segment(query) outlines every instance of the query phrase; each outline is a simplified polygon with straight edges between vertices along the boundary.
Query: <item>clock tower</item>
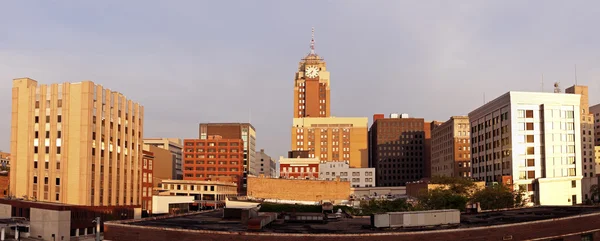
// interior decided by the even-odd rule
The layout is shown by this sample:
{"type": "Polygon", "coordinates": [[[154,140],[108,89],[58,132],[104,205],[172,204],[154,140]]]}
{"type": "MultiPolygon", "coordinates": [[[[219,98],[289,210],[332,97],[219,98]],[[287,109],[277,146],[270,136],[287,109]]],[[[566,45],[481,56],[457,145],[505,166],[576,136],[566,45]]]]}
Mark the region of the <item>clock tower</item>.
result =
{"type": "Polygon", "coordinates": [[[315,117],[330,117],[330,75],[326,68],[326,62],[318,55],[315,52],[314,27],[312,30],[312,37],[310,45],[310,53],[303,58],[299,63],[298,70],[295,75],[294,88],[294,118],[315,117]]]}

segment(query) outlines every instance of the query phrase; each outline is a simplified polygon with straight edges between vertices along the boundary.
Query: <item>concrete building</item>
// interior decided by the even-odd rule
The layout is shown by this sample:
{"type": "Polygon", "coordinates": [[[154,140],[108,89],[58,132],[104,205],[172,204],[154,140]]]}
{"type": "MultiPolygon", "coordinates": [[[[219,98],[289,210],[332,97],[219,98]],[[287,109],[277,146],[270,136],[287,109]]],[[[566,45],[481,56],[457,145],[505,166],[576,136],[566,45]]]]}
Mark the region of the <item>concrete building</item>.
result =
{"type": "Polygon", "coordinates": [[[470,163],[471,157],[470,128],[469,120],[467,116],[453,116],[448,121],[433,129],[431,136],[431,176],[437,176],[460,177],[471,177],[471,167],[470,163]]]}
{"type": "Polygon", "coordinates": [[[243,139],[243,173],[241,189],[244,194],[247,186],[247,177],[251,165],[256,162],[256,129],[249,123],[201,123],[199,126],[199,139],[207,139],[208,136],[220,136],[224,139],[243,139]]]}
{"type": "MultiPolygon", "coordinates": [[[[171,170],[171,177],[166,179],[174,179],[179,180],[183,179],[183,173],[182,169],[183,157],[182,159],[183,151],[183,144],[181,139],[175,138],[145,138],[144,141],[144,145],[154,146],[162,149],[170,151],[171,155],[172,155],[171,159],[171,163],[172,167],[168,169],[171,170]]],[[[164,158],[160,158],[161,166],[164,158]]],[[[149,150],[153,152],[158,152],[153,150],[149,150]]]]}
{"type": "Polygon", "coordinates": [[[331,162],[321,161],[319,165],[319,179],[331,181],[339,178],[343,181],[350,181],[352,187],[375,187],[375,168],[351,168],[348,162],[331,162]]]}
{"type": "Polygon", "coordinates": [[[310,53],[301,60],[298,65],[298,70],[295,75],[294,88],[294,118],[315,117],[330,117],[330,74],[326,68],[326,63],[320,56],[315,53],[314,44],[314,28],[313,31],[313,37],[311,41],[310,53]]]}
{"type": "Polygon", "coordinates": [[[293,122],[291,138],[292,150],[305,150],[309,151],[309,157],[313,158],[317,158],[322,161],[345,161],[349,162],[351,167],[361,168],[362,167],[368,167],[368,153],[367,146],[368,142],[367,131],[368,118],[364,117],[322,117],[320,118],[294,118],[293,122]]]}
{"type": "Polygon", "coordinates": [[[268,155],[264,152],[264,149],[260,149],[262,150],[256,152],[256,159],[257,161],[252,166],[251,170],[251,174],[255,176],[263,175],[267,177],[275,177],[276,175],[276,164],[274,160],[268,155]]]}
{"type": "Polygon", "coordinates": [[[434,121],[430,122],[420,118],[411,118],[406,114],[391,114],[389,118],[385,118],[383,114],[375,114],[373,117],[373,123],[369,130],[369,154],[371,157],[371,167],[375,167],[377,171],[377,186],[402,186],[407,182],[419,180],[430,175],[431,155],[431,130],[441,123],[434,121]]]}
{"type": "Polygon", "coordinates": [[[194,202],[199,204],[202,207],[222,207],[224,204],[227,197],[234,197],[238,195],[238,188],[237,184],[233,182],[211,181],[189,180],[163,180],[161,187],[163,191],[159,195],[186,196],[194,196],[194,202]]]}
{"type": "Polygon", "coordinates": [[[154,155],[151,151],[143,150],[143,154],[142,175],[142,181],[141,185],[142,191],[141,197],[142,201],[141,200],[142,211],[146,211],[148,215],[152,215],[152,204],[153,186],[154,188],[153,179],[153,167],[154,155]]]}
{"type": "Polygon", "coordinates": [[[90,81],[44,85],[38,85],[37,81],[27,78],[13,80],[11,139],[11,151],[10,192],[17,197],[29,197],[35,200],[77,205],[102,206],[140,205],[140,190],[144,110],[141,105],[125,98],[123,94],[107,89],[90,81]]]}
{"type": "Polygon", "coordinates": [[[593,115],[594,125],[594,145],[596,146],[600,146],[600,104],[596,104],[596,105],[589,107],[589,113],[593,115]]]}
{"type": "Polygon", "coordinates": [[[582,203],[581,180],[583,176],[581,145],[581,126],[580,95],[572,94],[521,92],[511,91],[491,101],[469,113],[469,117],[471,125],[472,171],[472,177],[488,183],[497,182],[512,186],[516,189],[526,190],[531,204],[544,205],[569,205],[582,203]]]}
{"type": "Polygon", "coordinates": [[[319,178],[319,172],[320,162],[319,158],[313,158],[315,157],[307,158],[299,158],[301,157],[293,158],[288,158],[280,157],[279,162],[278,160],[279,166],[280,178],[289,179],[304,179],[315,180],[319,178]]]}
{"type": "Polygon", "coordinates": [[[0,152],[0,167],[3,168],[10,167],[10,153],[2,152],[0,152]]]}
{"type": "Polygon", "coordinates": [[[583,165],[583,173],[582,186],[583,200],[587,200],[591,198],[590,189],[592,185],[598,184],[598,176],[596,178],[594,146],[594,114],[590,113],[589,102],[588,87],[586,86],[575,85],[566,89],[564,93],[573,94],[580,94],[580,100],[581,120],[580,124],[581,128],[581,149],[583,165]]]}
{"type": "Polygon", "coordinates": [[[212,180],[217,177],[227,176],[235,180],[241,193],[242,178],[244,173],[243,160],[243,145],[244,141],[240,138],[236,139],[224,139],[220,136],[207,136],[207,139],[184,139],[184,180],[202,180],[207,181],[212,180]]]}

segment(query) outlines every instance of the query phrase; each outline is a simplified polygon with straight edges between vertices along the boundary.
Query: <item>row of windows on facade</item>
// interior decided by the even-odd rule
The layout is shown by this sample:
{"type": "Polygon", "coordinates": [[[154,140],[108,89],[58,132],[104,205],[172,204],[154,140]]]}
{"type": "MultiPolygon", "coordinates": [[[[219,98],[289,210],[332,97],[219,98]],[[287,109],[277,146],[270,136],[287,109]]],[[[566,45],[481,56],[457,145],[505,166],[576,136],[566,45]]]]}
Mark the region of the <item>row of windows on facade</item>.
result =
{"type": "MultiPolygon", "coordinates": [[[[319,114],[321,115],[325,115],[325,111],[320,111],[319,114]]],[[[301,115],[304,113],[301,111],[298,112],[300,116],[301,115]]]]}
{"type": "MultiPolygon", "coordinates": [[[[381,119],[384,121],[378,122],[377,121],[377,126],[386,127],[423,127],[425,122],[421,121],[405,121],[401,119],[394,119],[391,121],[386,121],[386,119],[381,119]]],[[[388,129],[378,128],[378,132],[384,131],[386,132],[391,130],[388,129]]],[[[395,129],[399,131],[402,129],[395,129]]]]}
{"type": "MultiPolygon", "coordinates": [[[[325,175],[329,176],[330,175],[335,176],[336,174],[336,172],[331,172],[331,175],[330,172],[325,172],[325,175]]],[[[365,176],[373,176],[373,172],[369,171],[363,173],[365,173],[365,176]]],[[[339,172],[339,176],[348,176],[348,172],[339,172]]],[[[361,172],[352,172],[352,176],[361,176],[361,172]]],[[[321,170],[320,175],[323,175],[323,173],[321,170]]]]}
{"type": "Polygon", "coordinates": [[[382,169],[379,173],[382,175],[386,175],[405,174],[422,174],[423,172],[422,166],[421,168],[409,169],[404,169],[400,170],[394,169],[382,169]]]}
{"type": "MultiPolygon", "coordinates": [[[[307,150],[311,150],[314,151],[314,145],[319,142],[314,142],[308,141],[307,144],[308,147],[307,150]]],[[[340,142],[334,141],[330,143],[335,147],[332,148],[336,148],[338,147],[340,142]]],[[[328,146],[329,143],[326,141],[322,141],[324,142],[320,142],[320,147],[321,146],[328,146]]],[[[297,141],[296,145],[299,146],[304,146],[304,142],[302,141],[297,141]]],[[[343,141],[342,144],[342,146],[349,146],[350,142],[348,141],[343,141]]]]}
{"type": "Polygon", "coordinates": [[[185,167],[184,170],[187,171],[210,171],[229,172],[239,172],[242,171],[238,168],[224,168],[206,167],[185,167]]]}
{"type": "MultiPolygon", "coordinates": [[[[340,178],[340,181],[347,182],[347,181],[351,181],[353,183],[360,183],[361,181],[361,179],[359,178],[350,178],[352,179],[346,178],[340,178]]],[[[364,178],[364,182],[373,182],[373,178],[364,178]]],[[[332,181],[336,179],[332,178],[324,178],[324,180],[328,181],[332,181]]],[[[352,185],[352,187],[358,187],[361,185],[354,184],[356,185],[352,185]]]]}
{"type": "Polygon", "coordinates": [[[185,164],[192,165],[196,164],[197,165],[202,165],[206,164],[213,165],[219,164],[220,165],[238,165],[241,163],[238,161],[224,161],[226,160],[218,161],[207,161],[197,160],[195,161],[191,160],[187,160],[186,159],[185,164]]]}
{"type": "Polygon", "coordinates": [[[425,148],[421,145],[411,143],[407,145],[418,145],[416,146],[395,146],[383,145],[379,145],[379,148],[377,148],[381,151],[409,151],[418,150],[422,150],[425,148]]]}
{"type": "Polygon", "coordinates": [[[344,128],[330,127],[326,129],[325,128],[321,128],[308,127],[304,128],[300,128],[296,129],[296,133],[304,133],[304,129],[306,129],[308,133],[314,133],[315,131],[315,129],[320,130],[321,133],[324,133],[324,135],[327,135],[327,131],[330,130],[333,132],[334,132],[334,134],[340,131],[340,129],[344,132],[349,132],[350,130],[350,128],[344,128]]]}
{"type": "MultiPolygon", "coordinates": [[[[229,176],[237,179],[238,177],[239,179],[239,175],[232,174],[228,175],[224,174],[218,174],[202,172],[203,173],[186,173],[185,172],[184,177],[191,178],[195,177],[198,178],[210,178],[222,176],[229,176]]],[[[245,182],[245,179],[244,180],[245,182]]]]}
{"type": "Polygon", "coordinates": [[[239,146],[239,142],[207,142],[209,143],[201,142],[185,142],[185,146],[208,146],[212,147],[217,146],[235,146],[235,147],[239,146]]]}
{"type": "MultiPolygon", "coordinates": [[[[328,137],[327,133],[325,133],[319,136],[321,137],[319,138],[323,139],[327,139],[328,137]]],[[[333,140],[338,139],[341,137],[335,133],[332,136],[332,138],[333,140]]],[[[307,139],[312,140],[314,140],[316,136],[309,134],[307,139]]],[[[296,135],[296,139],[304,139],[304,135],[300,134],[301,135],[296,135]]],[[[344,134],[342,136],[343,139],[347,139],[348,137],[348,135],[344,134]]]]}
{"type": "MultiPolygon", "coordinates": [[[[177,184],[168,184],[162,183],[161,186],[163,189],[170,190],[180,190],[201,191],[215,191],[215,186],[213,185],[197,185],[177,184]]],[[[222,186],[220,188],[219,186],[219,191],[237,191],[236,187],[222,186]]]]}
{"type": "MultiPolygon", "coordinates": [[[[304,104],[302,104],[298,106],[299,110],[303,110],[307,108],[306,107],[304,104]]],[[[321,110],[325,109],[325,106],[323,105],[319,105],[319,109],[321,110]]],[[[305,100],[300,100],[303,101],[305,100]]],[[[322,110],[321,112],[323,112],[322,110]]]]}

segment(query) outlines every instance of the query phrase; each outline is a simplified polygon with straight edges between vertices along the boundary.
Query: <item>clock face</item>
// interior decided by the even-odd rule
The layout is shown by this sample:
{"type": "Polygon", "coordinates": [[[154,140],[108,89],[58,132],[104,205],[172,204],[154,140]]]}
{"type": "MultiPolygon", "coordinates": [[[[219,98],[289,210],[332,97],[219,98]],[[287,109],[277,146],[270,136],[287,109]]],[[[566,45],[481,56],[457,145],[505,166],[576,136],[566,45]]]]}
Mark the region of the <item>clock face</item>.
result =
{"type": "Polygon", "coordinates": [[[305,70],[305,75],[310,78],[314,78],[318,76],[319,72],[319,68],[316,66],[307,66],[305,70]]]}

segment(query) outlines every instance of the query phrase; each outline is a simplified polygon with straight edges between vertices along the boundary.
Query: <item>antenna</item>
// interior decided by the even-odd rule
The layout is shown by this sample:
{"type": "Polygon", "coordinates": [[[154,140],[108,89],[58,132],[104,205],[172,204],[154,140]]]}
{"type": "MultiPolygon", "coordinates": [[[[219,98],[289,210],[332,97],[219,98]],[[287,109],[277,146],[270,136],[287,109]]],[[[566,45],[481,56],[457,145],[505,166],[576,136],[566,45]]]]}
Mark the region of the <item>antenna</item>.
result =
{"type": "Polygon", "coordinates": [[[483,94],[483,104],[485,104],[486,103],[485,92],[483,94]]]}
{"type": "Polygon", "coordinates": [[[544,76],[542,73],[541,80],[541,91],[544,92],[544,76]]]}
{"type": "Polygon", "coordinates": [[[249,108],[249,114],[248,119],[248,123],[251,123],[251,108],[249,108]]]}
{"type": "Polygon", "coordinates": [[[312,55],[316,54],[315,53],[315,43],[314,34],[315,30],[313,26],[312,29],[312,36],[310,44],[311,54],[312,55]]]}

